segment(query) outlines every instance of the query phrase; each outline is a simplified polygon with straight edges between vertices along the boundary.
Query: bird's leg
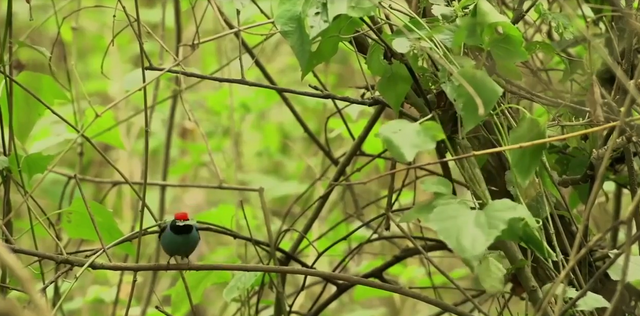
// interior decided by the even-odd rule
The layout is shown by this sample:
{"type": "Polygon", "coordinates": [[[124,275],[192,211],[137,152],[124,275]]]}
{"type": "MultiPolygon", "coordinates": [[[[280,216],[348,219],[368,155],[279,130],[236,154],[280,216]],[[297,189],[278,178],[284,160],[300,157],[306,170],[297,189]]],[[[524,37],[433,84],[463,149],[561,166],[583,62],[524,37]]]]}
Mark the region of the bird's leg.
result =
{"type": "Polygon", "coordinates": [[[171,265],[170,264],[170,262],[173,257],[169,257],[168,261],[167,262],[167,266],[171,265]]]}

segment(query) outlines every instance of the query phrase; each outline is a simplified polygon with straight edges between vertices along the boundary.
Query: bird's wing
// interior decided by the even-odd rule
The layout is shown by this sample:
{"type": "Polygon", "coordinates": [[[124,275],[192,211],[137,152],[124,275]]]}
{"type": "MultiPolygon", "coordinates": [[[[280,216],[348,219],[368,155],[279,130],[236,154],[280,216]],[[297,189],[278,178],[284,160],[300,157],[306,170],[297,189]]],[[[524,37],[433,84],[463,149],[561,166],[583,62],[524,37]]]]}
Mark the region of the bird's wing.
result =
{"type": "Polygon", "coordinates": [[[166,229],[167,227],[166,223],[163,223],[159,225],[159,230],[158,239],[160,239],[163,233],[166,229]]]}

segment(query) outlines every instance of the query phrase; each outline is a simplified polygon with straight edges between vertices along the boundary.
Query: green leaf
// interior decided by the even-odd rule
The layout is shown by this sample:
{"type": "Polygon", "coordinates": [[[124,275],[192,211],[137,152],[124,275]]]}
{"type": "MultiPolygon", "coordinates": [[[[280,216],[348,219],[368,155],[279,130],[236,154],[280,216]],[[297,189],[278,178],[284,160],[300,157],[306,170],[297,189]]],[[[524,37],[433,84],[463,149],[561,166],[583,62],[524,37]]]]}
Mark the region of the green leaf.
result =
{"type": "MultiPolygon", "coordinates": [[[[77,138],[77,133],[69,126],[51,112],[46,112],[34,126],[25,145],[28,153],[33,153],[40,152],[47,155],[56,155],[66,149],[71,141],[77,138]]],[[[56,106],[56,112],[61,116],[67,118],[73,118],[75,105],[67,103],[65,104],[60,104],[56,106]]]]}
{"type": "Polygon", "coordinates": [[[550,43],[542,41],[528,41],[524,46],[525,50],[531,55],[535,53],[540,52],[539,51],[549,55],[549,57],[553,56],[557,54],[557,50],[550,43]]]}
{"type": "Polygon", "coordinates": [[[125,147],[121,137],[119,127],[113,111],[108,111],[104,113],[96,119],[96,112],[101,113],[106,108],[102,106],[93,106],[93,108],[89,108],[85,110],[84,122],[85,122],[83,126],[87,126],[90,122],[95,121],[87,130],[85,134],[94,141],[101,142],[124,150],[125,147]]]}
{"type": "Polygon", "coordinates": [[[453,17],[457,16],[456,15],[454,8],[449,7],[442,5],[432,5],[431,10],[432,13],[436,16],[442,19],[447,19],[453,17]]]}
{"type": "Polygon", "coordinates": [[[479,259],[487,248],[508,226],[510,220],[514,218],[523,218],[535,222],[532,216],[524,206],[507,199],[493,200],[481,211],[472,210],[468,207],[463,207],[458,204],[450,204],[436,208],[428,217],[427,225],[436,231],[441,239],[459,255],[464,258],[472,261],[479,259]]]}
{"type": "Polygon", "coordinates": [[[472,88],[479,99],[482,103],[483,113],[479,113],[481,108],[474,97],[466,87],[460,83],[453,80],[448,81],[441,86],[449,98],[454,104],[456,109],[462,120],[465,132],[469,131],[481,122],[491,111],[495,106],[503,91],[503,89],[483,70],[471,68],[461,68],[456,73],[472,88]]]}
{"type": "Polygon", "coordinates": [[[522,79],[523,78],[519,68],[515,65],[514,64],[497,61],[496,62],[496,71],[507,78],[516,81],[521,81],[522,79]]]}
{"type": "Polygon", "coordinates": [[[421,203],[417,205],[408,211],[404,213],[398,222],[404,223],[411,222],[418,219],[424,222],[429,222],[429,217],[434,211],[437,208],[454,204],[458,207],[464,207],[468,208],[467,204],[458,198],[450,194],[452,190],[449,190],[448,194],[444,194],[436,193],[434,198],[425,203],[421,203]]]}
{"type": "Polygon", "coordinates": [[[477,0],[462,0],[460,1],[459,1],[456,7],[456,8],[461,10],[462,9],[466,7],[474,4],[477,0]]]}
{"type": "Polygon", "coordinates": [[[363,17],[375,14],[377,9],[377,5],[381,0],[327,0],[328,14],[330,18],[331,18],[340,14],[346,14],[353,17],[363,17]]]}
{"type": "MultiPolygon", "coordinates": [[[[512,171],[519,183],[524,187],[533,176],[540,163],[547,145],[546,143],[512,150],[508,152],[510,159],[512,171]]],[[[521,118],[516,127],[510,132],[509,139],[510,145],[522,144],[546,138],[547,128],[546,130],[547,116],[546,112],[541,106],[537,112],[537,117],[524,114],[521,118]]]]}
{"type": "Polygon", "coordinates": [[[255,286],[255,281],[264,274],[261,272],[237,272],[234,276],[230,283],[226,287],[223,292],[223,297],[227,302],[231,302],[237,297],[244,294],[255,286]]]}
{"type": "Polygon", "coordinates": [[[427,192],[449,194],[452,192],[452,186],[451,182],[443,177],[435,176],[431,176],[423,179],[420,182],[422,189],[427,192]]]}
{"type": "Polygon", "coordinates": [[[513,80],[520,81],[522,78],[522,74],[516,64],[528,60],[529,56],[528,52],[524,47],[524,41],[523,36],[517,27],[513,26],[510,22],[495,22],[487,25],[484,29],[483,36],[485,49],[489,50],[496,64],[496,70],[501,74],[513,80]]]}
{"type": "MultiPolygon", "coordinates": [[[[21,144],[25,144],[35,124],[42,116],[45,113],[46,109],[42,104],[28,93],[20,86],[14,84],[13,101],[13,129],[15,137],[21,144]]],[[[23,71],[14,79],[49,106],[53,106],[56,100],[68,100],[67,94],[52,77],[43,74],[27,71],[23,71]]],[[[5,129],[9,127],[8,103],[5,86],[0,89],[0,109],[3,114],[3,121],[5,129]]]]}
{"type": "Polygon", "coordinates": [[[514,64],[528,60],[529,56],[528,52],[524,47],[524,40],[521,32],[509,22],[497,22],[489,24],[485,27],[483,35],[486,47],[491,53],[496,62],[501,62],[514,64]]]}
{"type": "Polygon", "coordinates": [[[28,188],[31,188],[30,183],[31,180],[35,175],[42,174],[46,171],[49,165],[55,158],[55,156],[49,155],[45,155],[41,153],[35,153],[29,154],[25,156],[19,155],[17,156],[20,163],[20,170],[16,162],[15,153],[12,153],[8,158],[8,162],[11,170],[13,174],[18,176],[21,172],[28,188]]]}
{"type": "Polygon", "coordinates": [[[278,28],[282,37],[287,41],[297,59],[301,69],[306,69],[311,53],[311,39],[306,29],[305,20],[305,13],[303,13],[303,7],[304,1],[294,0],[279,0],[277,8],[278,8],[274,18],[274,22],[278,28]]]}
{"type": "Polygon", "coordinates": [[[306,77],[317,66],[330,60],[338,52],[338,48],[341,42],[350,40],[350,37],[353,33],[361,24],[360,20],[345,15],[341,15],[334,19],[325,29],[318,31],[320,32],[319,36],[322,38],[316,49],[310,54],[308,61],[302,68],[302,78],[306,77]]]}
{"type": "Polygon", "coordinates": [[[392,47],[397,51],[400,53],[406,53],[410,51],[412,47],[412,44],[410,40],[405,37],[401,37],[399,38],[395,38],[392,42],[392,47]]]}
{"type": "Polygon", "coordinates": [[[484,44],[483,33],[488,25],[502,22],[509,23],[509,19],[505,16],[501,14],[486,0],[479,0],[470,12],[470,15],[458,19],[459,23],[459,27],[454,34],[453,47],[459,47],[463,43],[471,45],[480,46],[484,44]]]}
{"type": "MultiPolygon", "coordinates": [[[[629,260],[628,269],[626,276],[626,282],[632,282],[640,280],[640,256],[635,256],[631,255],[629,260]]],[[[607,271],[612,279],[616,281],[621,280],[623,273],[622,269],[625,255],[621,255],[615,262],[607,271]]],[[[614,251],[610,252],[610,256],[613,257],[614,251]]]]}
{"type": "Polygon", "coordinates": [[[479,282],[487,292],[489,294],[496,294],[502,292],[505,286],[505,276],[507,272],[503,265],[491,256],[486,255],[482,258],[480,262],[475,271],[478,277],[479,282]]]}
{"type": "Polygon", "coordinates": [[[475,6],[473,10],[472,8],[471,16],[477,19],[478,23],[483,27],[492,23],[499,22],[511,22],[508,18],[500,13],[493,5],[486,0],[478,0],[475,6]]]}
{"type": "MultiPolygon", "coordinates": [[[[28,143],[28,152],[33,153],[41,153],[47,155],[56,155],[68,147],[69,143],[77,137],[78,134],[69,132],[65,126],[59,133],[39,133],[38,137],[33,137],[34,133],[31,136],[28,143]]],[[[47,132],[54,129],[47,128],[38,132],[47,132]]]]}
{"type": "Polygon", "coordinates": [[[459,26],[454,32],[453,37],[451,43],[451,45],[455,50],[458,54],[461,50],[463,44],[473,45],[478,46],[482,44],[482,36],[481,31],[483,28],[479,27],[476,19],[470,16],[466,16],[464,17],[458,18],[458,22],[459,26]]]}
{"type": "Polygon", "coordinates": [[[438,141],[445,138],[444,132],[438,123],[431,121],[424,122],[424,124],[414,123],[401,119],[397,119],[388,122],[381,126],[377,135],[382,141],[393,157],[400,162],[406,163],[413,160],[419,152],[434,149],[438,141]]]}
{"type": "MultiPolygon", "coordinates": [[[[73,200],[71,205],[62,211],[63,217],[62,226],[69,238],[76,239],[80,239],[98,242],[99,240],[96,229],[99,231],[105,246],[115,241],[124,236],[115,219],[112,211],[95,201],[87,201],[92,215],[95,221],[95,227],[89,215],[84,202],[80,196],[73,200]]],[[[136,255],[132,242],[126,242],[115,247],[114,249],[132,256],[136,255]]]]}
{"type": "Polygon", "coordinates": [[[558,35],[564,39],[568,40],[572,39],[577,32],[573,26],[570,18],[563,13],[559,12],[552,12],[545,8],[542,3],[537,3],[535,7],[535,12],[539,14],[542,19],[545,23],[549,23],[552,28],[558,35]]]}
{"type": "Polygon", "coordinates": [[[531,221],[524,220],[520,218],[515,218],[510,221],[508,227],[504,230],[500,236],[501,239],[508,240],[520,243],[532,250],[541,257],[550,260],[557,260],[555,253],[553,251],[542,238],[539,232],[535,229],[536,225],[531,225],[531,221]]]}
{"type": "Polygon", "coordinates": [[[396,113],[398,113],[401,106],[404,101],[406,95],[409,91],[413,82],[409,73],[405,66],[401,62],[394,61],[392,65],[386,68],[384,73],[377,83],[377,90],[380,94],[396,113]]]}
{"type": "MultiPolygon", "coordinates": [[[[610,307],[610,303],[606,299],[599,295],[590,291],[588,291],[585,296],[579,299],[574,308],[576,310],[592,311],[598,308],[606,308],[610,307]]],[[[579,292],[575,288],[562,284],[560,284],[556,287],[554,295],[556,296],[561,295],[564,291],[564,299],[572,299],[576,297],[579,292]]],[[[543,286],[541,290],[546,294],[550,289],[553,284],[550,283],[543,286]]]]}
{"type": "MultiPolygon", "coordinates": [[[[205,290],[206,290],[214,285],[229,282],[233,275],[228,271],[191,271],[185,274],[185,278],[189,288],[190,294],[194,304],[202,302],[203,297],[205,290]]],[[[171,295],[171,313],[174,315],[185,315],[190,312],[191,308],[185,287],[183,282],[179,281],[170,289],[166,293],[171,295]]]]}
{"type": "Polygon", "coordinates": [[[384,48],[380,45],[376,43],[372,43],[370,47],[367,55],[366,60],[367,67],[371,74],[377,76],[383,76],[388,68],[390,67],[383,57],[384,53],[384,48]]]}
{"type": "Polygon", "coordinates": [[[557,185],[552,181],[554,181],[548,173],[547,173],[545,169],[544,171],[540,172],[540,178],[542,185],[546,191],[553,193],[551,194],[558,199],[562,199],[563,197],[559,191],[557,185]]]}
{"type": "Polygon", "coordinates": [[[7,157],[5,156],[0,156],[0,170],[4,170],[4,169],[9,167],[9,162],[7,157]]]}
{"type": "Polygon", "coordinates": [[[309,26],[309,37],[313,39],[321,32],[328,27],[331,21],[330,17],[328,15],[326,3],[319,1],[312,1],[306,11],[306,19],[309,26]]]}
{"type": "MultiPolygon", "coordinates": [[[[590,291],[588,291],[585,296],[581,298],[577,301],[575,306],[575,310],[588,311],[592,311],[598,308],[607,308],[611,307],[610,302],[600,295],[590,291]]],[[[576,293],[577,296],[577,290],[576,293]]]]}
{"type": "Polygon", "coordinates": [[[18,40],[17,39],[14,43],[16,44],[19,49],[22,48],[29,48],[35,51],[45,58],[48,59],[52,56],[48,49],[40,46],[33,45],[24,41],[18,40]]]}

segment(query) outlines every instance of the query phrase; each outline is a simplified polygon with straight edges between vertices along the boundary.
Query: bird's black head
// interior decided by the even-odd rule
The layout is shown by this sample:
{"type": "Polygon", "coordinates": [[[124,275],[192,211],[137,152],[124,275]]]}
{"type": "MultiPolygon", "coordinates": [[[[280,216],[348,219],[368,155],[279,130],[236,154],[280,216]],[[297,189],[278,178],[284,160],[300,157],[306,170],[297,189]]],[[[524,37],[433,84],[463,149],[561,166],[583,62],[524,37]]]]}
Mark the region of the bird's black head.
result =
{"type": "Polygon", "coordinates": [[[177,235],[187,235],[191,233],[195,229],[194,225],[189,222],[189,215],[185,212],[179,212],[174,215],[174,219],[170,222],[169,226],[169,230],[173,233],[177,235]]]}

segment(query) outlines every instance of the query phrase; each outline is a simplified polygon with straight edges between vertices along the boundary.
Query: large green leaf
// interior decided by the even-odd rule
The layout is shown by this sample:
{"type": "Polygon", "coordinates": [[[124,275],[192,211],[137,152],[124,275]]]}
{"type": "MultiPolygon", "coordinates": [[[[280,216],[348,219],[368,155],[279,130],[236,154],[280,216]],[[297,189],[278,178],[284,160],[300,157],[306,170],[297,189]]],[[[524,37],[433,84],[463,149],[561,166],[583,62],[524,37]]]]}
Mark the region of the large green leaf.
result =
{"type": "MultiPolygon", "coordinates": [[[[71,205],[62,211],[63,215],[62,227],[69,237],[73,239],[82,239],[96,242],[100,240],[96,232],[96,228],[99,231],[105,246],[115,241],[124,236],[115,219],[112,211],[99,203],[94,201],[87,201],[91,213],[95,222],[95,228],[84,202],[80,196],[73,200],[71,205]]],[[[135,250],[132,242],[126,242],[115,247],[114,249],[133,256],[135,255],[135,250]]]]}
{"type": "Polygon", "coordinates": [[[523,245],[532,250],[542,258],[553,260],[557,260],[555,253],[553,251],[542,238],[539,232],[535,228],[535,221],[530,221],[519,218],[514,218],[509,223],[507,228],[501,234],[500,239],[507,240],[523,244],[523,245]]]}
{"type": "Polygon", "coordinates": [[[0,170],[2,170],[8,167],[9,167],[9,161],[7,157],[5,156],[0,156],[0,170]]]}
{"type": "Polygon", "coordinates": [[[84,134],[89,137],[94,141],[101,142],[121,149],[125,149],[120,133],[119,127],[113,111],[108,111],[96,118],[96,112],[101,113],[106,108],[102,106],[93,106],[93,108],[89,108],[85,110],[85,124],[82,126],[88,126],[89,122],[93,122],[84,134]]]}
{"type": "MultiPolygon", "coordinates": [[[[579,310],[590,311],[594,310],[598,308],[606,308],[610,307],[610,303],[605,298],[598,294],[588,291],[585,296],[584,296],[577,301],[575,306],[575,310],[579,310]]],[[[575,288],[568,286],[563,285],[565,284],[560,284],[556,287],[554,295],[561,295],[564,291],[564,299],[572,299],[576,297],[579,293],[575,288]]],[[[550,289],[553,284],[550,283],[543,286],[541,290],[546,294],[550,289]]]]}
{"type": "Polygon", "coordinates": [[[479,259],[491,243],[508,227],[509,221],[515,218],[523,218],[530,222],[535,222],[532,216],[524,206],[507,199],[491,201],[482,211],[472,210],[468,207],[464,207],[459,204],[449,204],[436,208],[428,217],[427,225],[434,229],[440,238],[462,258],[474,261],[479,259]]]}
{"type": "Polygon", "coordinates": [[[508,18],[500,13],[489,1],[485,0],[478,0],[474,8],[471,12],[471,16],[477,19],[478,23],[484,27],[489,24],[497,22],[511,22],[508,18]]]}
{"type": "Polygon", "coordinates": [[[328,27],[331,22],[331,20],[328,15],[326,2],[318,1],[311,1],[309,5],[306,9],[306,20],[309,27],[309,37],[313,39],[321,32],[328,27]]]}
{"type": "Polygon", "coordinates": [[[420,180],[420,184],[423,190],[427,192],[446,194],[450,194],[452,191],[452,185],[450,181],[443,177],[435,176],[430,176],[420,180]]]}
{"type": "Polygon", "coordinates": [[[30,189],[31,187],[30,182],[33,177],[39,174],[43,174],[47,169],[49,165],[54,160],[55,156],[49,155],[45,155],[41,153],[35,153],[29,154],[24,156],[20,155],[17,156],[20,163],[20,168],[18,168],[15,153],[12,153],[8,158],[8,162],[13,174],[17,177],[21,173],[24,178],[27,188],[30,189]]]}
{"type": "Polygon", "coordinates": [[[479,0],[475,5],[468,16],[459,19],[458,27],[454,34],[453,47],[460,48],[463,43],[481,47],[490,52],[495,63],[495,68],[497,72],[513,80],[521,80],[522,76],[519,69],[516,64],[529,59],[529,54],[524,47],[524,41],[523,36],[517,27],[511,24],[509,19],[498,11],[492,4],[485,0],[479,0]]]}
{"type": "Polygon", "coordinates": [[[388,122],[381,126],[377,135],[383,142],[385,146],[396,160],[405,163],[413,160],[418,153],[422,151],[433,150],[438,141],[445,138],[444,132],[439,124],[432,121],[428,121],[421,124],[417,123],[413,123],[402,119],[397,119],[388,122]]]}
{"type": "Polygon", "coordinates": [[[529,54],[524,47],[524,40],[521,32],[509,22],[496,22],[486,26],[483,35],[486,49],[490,52],[496,65],[496,70],[500,73],[511,79],[519,81],[522,77],[519,69],[515,64],[525,61],[529,59],[529,54]]]}
{"type": "MultiPolygon", "coordinates": [[[[529,146],[509,151],[510,161],[513,173],[521,186],[525,187],[534,174],[539,165],[547,145],[545,144],[539,144],[534,146],[529,146]]],[[[535,117],[526,114],[522,117],[515,128],[510,132],[509,139],[510,145],[522,144],[546,138],[547,132],[546,125],[548,118],[547,112],[542,107],[538,107],[534,113],[535,117]]]]}
{"type": "Polygon", "coordinates": [[[507,271],[500,262],[499,262],[492,256],[486,254],[480,261],[475,271],[477,275],[479,281],[488,294],[495,294],[500,293],[504,289],[505,283],[505,276],[507,271]]]}
{"type": "MultiPolygon", "coordinates": [[[[13,129],[15,137],[21,144],[25,144],[35,124],[42,116],[45,113],[46,109],[42,104],[18,85],[14,85],[13,96],[13,129]]],[[[23,71],[15,79],[46,104],[52,107],[56,100],[68,100],[67,94],[52,77],[47,75],[28,71],[23,71]]],[[[0,109],[3,114],[3,123],[5,128],[9,127],[8,102],[5,88],[3,84],[0,90],[0,109]]]]}
{"type": "MultiPolygon", "coordinates": [[[[632,282],[640,280],[640,256],[635,256],[631,255],[629,261],[628,268],[626,276],[626,282],[632,282]]],[[[613,280],[620,280],[622,277],[624,271],[622,270],[624,261],[624,255],[619,257],[613,265],[611,265],[607,271],[613,280]]]]}
{"type": "Polygon", "coordinates": [[[232,302],[236,298],[241,295],[246,294],[246,292],[252,289],[255,285],[256,280],[264,274],[261,272],[237,272],[233,278],[225,288],[223,292],[223,298],[228,302],[232,302]]]}
{"type": "MultiPolygon", "coordinates": [[[[29,153],[34,153],[39,152],[46,155],[56,155],[69,147],[71,141],[77,138],[77,133],[68,125],[50,112],[46,112],[35,125],[25,145],[29,153]]],[[[56,106],[56,112],[66,118],[73,117],[73,105],[69,104],[65,104],[56,106]]]]}
{"type": "Polygon", "coordinates": [[[384,51],[384,47],[376,43],[372,43],[367,54],[366,60],[367,68],[371,73],[372,75],[379,76],[384,76],[386,69],[390,67],[383,57],[384,51]]]}
{"type": "Polygon", "coordinates": [[[295,0],[280,0],[277,7],[277,11],[274,18],[274,22],[278,28],[282,37],[287,41],[297,59],[301,69],[305,69],[309,61],[311,53],[311,41],[310,36],[306,29],[305,20],[306,12],[303,12],[303,5],[305,1],[295,0]]]}
{"type": "Polygon", "coordinates": [[[480,46],[486,43],[483,34],[487,26],[494,23],[509,23],[509,19],[503,15],[491,4],[486,0],[479,0],[470,12],[469,15],[458,19],[459,28],[455,32],[453,43],[455,47],[459,47],[463,42],[470,45],[480,46]]]}
{"type": "Polygon", "coordinates": [[[454,103],[455,107],[463,122],[464,131],[467,132],[480,123],[491,111],[495,106],[503,91],[503,89],[483,70],[468,67],[457,70],[457,73],[469,86],[475,93],[475,95],[482,104],[480,105],[466,86],[454,79],[448,81],[441,85],[443,89],[449,98],[454,103]],[[479,113],[482,105],[483,112],[479,113]]]}
{"type": "Polygon", "coordinates": [[[396,113],[398,113],[407,94],[411,88],[413,81],[406,67],[401,62],[394,61],[391,65],[386,67],[384,72],[377,84],[377,90],[380,94],[396,113]]]}
{"type": "Polygon", "coordinates": [[[353,17],[363,17],[371,15],[376,13],[377,5],[381,0],[327,0],[326,2],[328,10],[328,16],[331,18],[340,14],[346,14],[353,17]]]}
{"type": "Polygon", "coordinates": [[[398,222],[404,223],[411,222],[417,219],[421,220],[422,222],[429,223],[429,217],[434,211],[437,208],[454,204],[454,207],[468,208],[468,204],[467,204],[455,196],[451,195],[449,189],[449,194],[435,193],[434,198],[426,202],[417,205],[408,211],[404,213],[398,222]]]}
{"type": "Polygon", "coordinates": [[[338,51],[338,47],[342,41],[348,41],[353,33],[361,24],[361,23],[358,19],[344,15],[340,15],[333,20],[328,26],[322,26],[323,28],[319,35],[321,39],[316,49],[311,53],[307,62],[302,68],[302,76],[303,78],[311,72],[317,66],[330,60],[338,51]]]}
{"type": "Polygon", "coordinates": [[[495,22],[497,23],[492,23],[485,28],[483,35],[486,47],[490,51],[496,62],[501,63],[517,63],[528,60],[529,56],[528,52],[524,47],[524,40],[521,32],[514,26],[508,22],[495,22]]]}

